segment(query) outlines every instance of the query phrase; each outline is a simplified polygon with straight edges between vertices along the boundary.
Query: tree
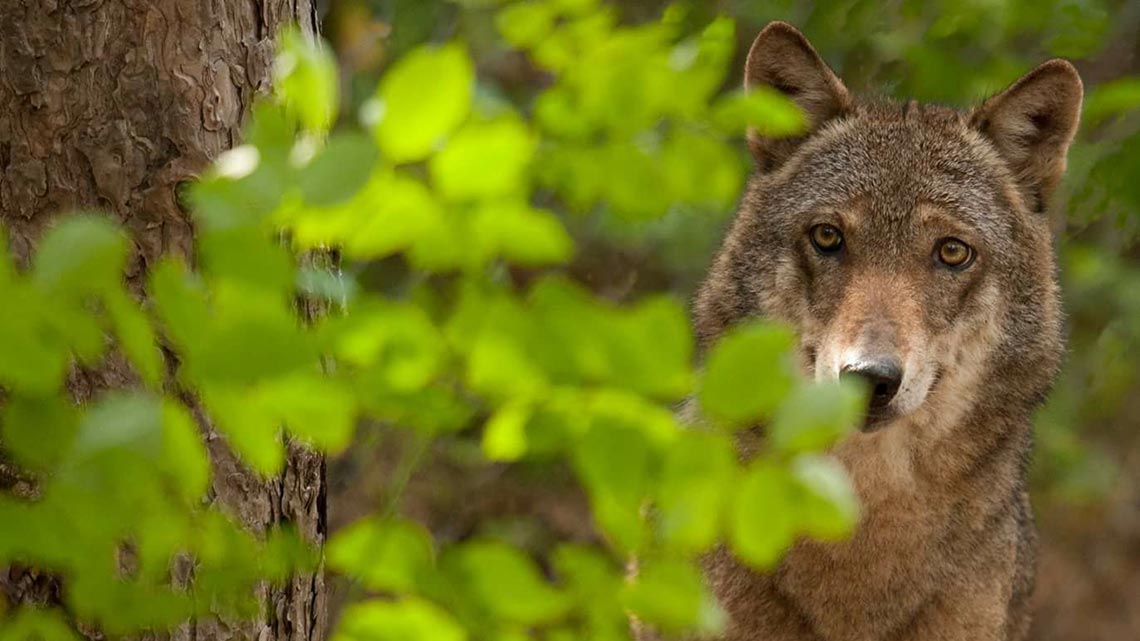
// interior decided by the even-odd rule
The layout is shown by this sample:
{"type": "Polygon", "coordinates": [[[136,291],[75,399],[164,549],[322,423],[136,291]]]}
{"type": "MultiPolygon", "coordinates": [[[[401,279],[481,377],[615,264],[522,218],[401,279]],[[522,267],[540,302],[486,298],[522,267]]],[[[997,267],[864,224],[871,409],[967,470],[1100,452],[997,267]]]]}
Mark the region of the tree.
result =
{"type": "MultiPolygon", "coordinates": [[[[251,2],[231,0],[187,4],[178,0],[111,0],[103,2],[50,2],[15,0],[0,5],[0,216],[18,265],[27,266],[36,244],[61,211],[97,209],[112,213],[130,233],[132,244],[126,275],[131,289],[139,293],[146,271],[163,255],[174,254],[190,259],[195,230],[181,198],[183,186],[240,139],[240,128],[255,97],[268,91],[275,49],[273,37],[285,24],[296,22],[310,36],[317,30],[316,8],[311,0],[251,2]]],[[[291,445],[283,473],[264,480],[240,465],[188,392],[182,394],[208,445],[213,475],[208,495],[253,532],[264,533],[274,524],[291,523],[310,541],[319,545],[325,537],[323,455],[291,445]]],[[[280,588],[262,587],[265,611],[255,619],[238,625],[203,620],[180,627],[174,638],[246,638],[310,641],[324,637],[324,582],[320,573],[297,576],[280,588]]],[[[83,403],[112,388],[129,388],[139,384],[139,373],[117,352],[93,366],[71,366],[65,385],[75,401],[83,403]]],[[[0,575],[0,613],[7,604],[59,602],[62,594],[58,579],[33,569],[12,567],[0,575]]],[[[33,496],[38,490],[33,479],[0,460],[0,490],[33,496]]],[[[178,362],[168,358],[165,386],[172,386],[178,362]]]]}
{"type": "MultiPolygon", "coordinates": [[[[323,544],[321,457],[284,445],[282,431],[330,455],[365,453],[390,434],[403,446],[385,449],[384,488],[320,549],[344,590],[335,641],[629,638],[628,615],[678,638],[715,632],[725,620],[701,580],[697,559],[721,545],[758,569],[770,569],[799,537],[835,538],[849,534],[860,512],[843,470],[823,452],[855,426],[861,399],[851,388],[818,385],[793,374],[788,330],[768,323],[743,324],[699,356],[679,296],[651,294],[644,279],[598,296],[576,280],[591,280],[579,259],[599,245],[653,247],[672,276],[706,267],[695,229],[709,238],[736,200],[748,165],[741,134],[750,126],[772,136],[800,133],[803,115],[780,94],[733,91],[730,62],[742,32],[731,19],[671,8],[646,24],[622,24],[616,4],[593,0],[417,0],[386,5],[391,16],[420,15],[433,43],[383,41],[382,79],[355,78],[348,103],[338,107],[337,68],[328,51],[294,30],[280,39],[271,65],[267,33],[297,12],[280,8],[228,18],[253,33],[148,7],[113,8],[122,24],[86,19],[85,64],[60,62],[73,38],[32,46],[23,34],[45,18],[26,6],[4,10],[0,115],[0,201],[5,207],[0,246],[13,245],[21,270],[0,259],[0,446],[11,462],[0,480],[0,562],[47,570],[61,583],[20,568],[1,579],[13,609],[0,602],[0,639],[73,640],[67,621],[105,636],[321,637],[322,588],[308,540],[323,544]],[[510,486],[515,476],[573,487],[575,519],[548,493],[539,498],[569,527],[543,536],[534,510],[488,488],[485,478],[510,486]],[[734,440],[757,422],[771,425],[771,441],[753,459],[734,456],[734,440]],[[105,89],[130,88],[132,113],[121,96],[80,111],[71,95],[96,83],[105,89]],[[163,53],[170,47],[191,54],[168,78],[126,49],[163,53]],[[48,219],[57,210],[108,209],[137,239],[132,253],[119,225],[98,214],[48,219]],[[702,408],[705,429],[683,428],[673,410],[681,403],[702,408]],[[60,89],[37,65],[89,74],[60,89]],[[465,15],[458,34],[424,7],[465,15]],[[495,80],[505,69],[525,70],[533,87],[495,80]],[[102,111],[117,113],[124,129],[90,126],[102,111]],[[39,203],[67,171],[77,172],[55,201],[39,203]],[[166,136],[178,113],[196,140],[166,136]],[[26,135],[46,115],[60,137],[26,135]],[[63,157],[64,143],[104,139],[87,150],[63,157]],[[22,86],[45,79],[55,102],[22,86]],[[273,96],[253,104],[273,68],[273,96]],[[6,60],[21,50],[29,61],[19,68],[6,60]],[[330,246],[343,263],[320,264],[330,246]],[[155,32],[157,44],[125,45],[155,32]]],[[[393,25],[381,21],[360,30],[358,3],[338,3],[351,32],[367,42],[393,25]]],[[[942,48],[909,23],[897,29],[919,54],[942,48]]],[[[881,31],[871,26],[822,40],[845,43],[881,31]]],[[[47,17],[95,14],[102,7],[49,9],[47,17]]],[[[985,67],[994,78],[1014,63],[994,57],[985,67]]],[[[926,66],[902,86],[923,93],[926,66]]],[[[982,85],[975,68],[962,64],[960,77],[982,85]]]]}

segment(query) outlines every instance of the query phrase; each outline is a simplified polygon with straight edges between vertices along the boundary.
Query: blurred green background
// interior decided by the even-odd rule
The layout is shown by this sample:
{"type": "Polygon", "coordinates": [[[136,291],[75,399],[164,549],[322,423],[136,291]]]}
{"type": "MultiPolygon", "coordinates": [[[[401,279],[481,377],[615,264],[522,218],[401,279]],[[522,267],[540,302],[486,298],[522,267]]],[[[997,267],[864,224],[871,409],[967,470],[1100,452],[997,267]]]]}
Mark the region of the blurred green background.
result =
{"type": "MultiPolygon", "coordinates": [[[[1053,210],[1069,331],[1069,352],[1065,373],[1038,421],[1038,446],[1032,479],[1043,542],[1033,639],[1140,639],[1140,365],[1140,255],[1136,245],[1140,222],[1140,3],[1096,0],[785,1],[715,0],[673,3],[650,0],[616,0],[608,3],[614,19],[629,26],[669,19],[684,33],[695,34],[720,15],[736,20],[734,60],[720,90],[736,90],[749,42],[764,24],[777,18],[799,26],[849,87],[860,94],[880,94],[967,107],[1000,90],[1038,62],[1057,55],[1073,60],[1085,80],[1086,98],[1081,132],[1070,154],[1069,170],[1053,210]]],[[[624,302],[649,292],[670,292],[687,299],[699,282],[732,213],[741,174],[728,173],[701,206],[673,204],[667,193],[624,163],[608,167],[633,186],[628,211],[615,213],[552,198],[542,204],[559,211],[579,247],[569,270],[573,278],[604,297],[624,302]]],[[[478,68],[477,104],[508,103],[532,117],[544,107],[535,100],[553,84],[553,75],[502,38],[495,0],[329,0],[324,7],[324,32],[340,59],[346,105],[364,106],[386,66],[421,44],[459,39],[467,43],[478,68]]],[[[555,539],[592,540],[585,500],[556,469],[483,469],[473,478],[462,464],[462,446],[438,455],[409,481],[404,511],[432,525],[438,537],[459,539],[495,527],[538,551],[555,539]]],[[[332,466],[331,510],[334,529],[367,511],[399,470],[401,448],[417,446],[399,439],[383,446],[354,448],[332,466]]],[[[364,288],[395,289],[410,276],[406,265],[394,259],[355,275],[364,288]]],[[[636,111],[640,99],[684,100],[684,96],[648,96],[606,96],[614,112],[636,111]]],[[[750,169],[744,144],[728,166],[750,169]]],[[[693,160],[697,181],[715,183],[693,160]]]]}

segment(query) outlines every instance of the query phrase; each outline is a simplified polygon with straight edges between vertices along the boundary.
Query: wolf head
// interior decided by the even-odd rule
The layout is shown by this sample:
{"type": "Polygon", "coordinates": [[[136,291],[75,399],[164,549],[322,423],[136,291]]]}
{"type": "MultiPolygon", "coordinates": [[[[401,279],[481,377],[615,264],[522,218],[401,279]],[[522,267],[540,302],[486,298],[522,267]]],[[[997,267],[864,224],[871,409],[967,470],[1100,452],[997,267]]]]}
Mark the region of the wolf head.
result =
{"type": "Polygon", "coordinates": [[[946,424],[983,401],[1000,414],[1032,411],[1054,380],[1062,350],[1061,319],[1047,206],[1065,166],[1065,156],[1078,124],[1083,85],[1073,66],[1064,60],[1049,60],[970,112],[912,102],[864,101],[853,96],[797,30],[783,23],[772,23],[757,36],[747,59],[745,87],[767,86],[794,100],[808,117],[808,133],[797,139],[770,139],[750,132],[749,144],[757,165],[734,223],[696,302],[697,333],[705,344],[742,318],[761,316],[787,322],[798,330],[800,366],[819,380],[850,374],[866,379],[872,392],[866,430],[886,426],[900,417],[939,414],[938,424],[946,424]]]}

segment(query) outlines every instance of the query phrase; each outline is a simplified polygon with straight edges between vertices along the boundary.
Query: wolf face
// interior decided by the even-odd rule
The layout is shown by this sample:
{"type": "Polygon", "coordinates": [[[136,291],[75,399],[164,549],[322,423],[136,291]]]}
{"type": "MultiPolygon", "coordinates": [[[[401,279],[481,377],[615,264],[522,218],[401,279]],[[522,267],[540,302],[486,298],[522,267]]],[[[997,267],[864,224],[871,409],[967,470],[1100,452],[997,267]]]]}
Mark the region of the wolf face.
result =
{"type": "MultiPolygon", "coordinates": [[[[960,639],[1019,641],[1025,637],[1034,575],[1035,537],[1024,477],[1031,446],[1031,417],[1054,380],[1062,353],[1061,318],[1047,208],[1078,121],[1082,89],[1077,72],[1065,60],[1048,61],[970,112],[919,104],[860,100],[850,94],[798,31],[784,23],[772,23],[757,38],[748,57],[745,86],[773,88],[795,101],[807,115],[809,129],[802,138],[777,140],[751,134],[749,143],[757,164],[731,228],[695,303],[696,331],[705,346],[732,324],[757,316],[788,322],[799,332],[799,366],[817,379],[833,379],[846,374],[866,378],[872,391],[864,433],[845,440],[833,453],[848,469],[864,510],[854,536],[843,542],[798,541],[775,571],[758,574],[721,549],[705,560],[706,575],[730,618],[724,639],[827,639],[833,641],[960,639]]],[[[746,456],[762,430],[742,431],[741,450],[746,456]]]]}
{"type": "Polygon", "coordinates": [[[746,87],[771,86],[797,102],[807,115],[811,130],[799,140],[777,140],[749,136],[758,171],[747,188],[738,216],[697,300],[697,332],[705,342],[744,317],[763,316],[791,323],[800,335],[800,365],[817,380],[853,375],[866,379],[872,392],[865,430],[887,427],[894,419],[939,413],[923,423],[953,424],[969,409],[980,385],[991,386],[987,398],[1027,407],[1039,401],[1053,380],[1061,352],[1061,324],[1046,204],[1064,168],[1065,153],[1077,126],[1082,88],[1072,65],[1059,59],[1043,64],[1006,90],[967,114],[942,106],[855,100],[797,30],[775,22],[758,35],[747,60],[746,87]],[[1016,377],[1016,387],[1002,377],[1016,377]]]}

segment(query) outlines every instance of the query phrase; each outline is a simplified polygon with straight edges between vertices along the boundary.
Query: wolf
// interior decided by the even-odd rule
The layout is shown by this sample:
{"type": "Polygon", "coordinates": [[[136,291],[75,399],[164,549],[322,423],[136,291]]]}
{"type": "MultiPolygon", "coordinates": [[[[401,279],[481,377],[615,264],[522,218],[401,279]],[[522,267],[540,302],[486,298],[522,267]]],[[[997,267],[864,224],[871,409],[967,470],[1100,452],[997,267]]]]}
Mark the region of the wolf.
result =
{"type": "Polygon", "coordinates": [[[1063,351],[1062,319],[1048,209],[1079,121],[1083,90],[1076,68],[1062,59],[1049,60],[970,111],[904,100],[860,99],[849,91],[798,30],[778,21],[759,32],[746,59],[745,88],[767,87],[793,100],[807,116],[808,133],[794,139],[774,139],[751,132],[747,141],[757,164],[725,239],[695,300],[694,322],[699,342],[705,346],[742,319],[762,317],[788,323],[798,331],[797,359],[804,372],[820,380],[849,375],[865,378],[871,390],[866,422],[834,452],[847,469],[864,508],[854,536],[844,542],[799,541],[773,572],[757,572],[720,550],[706,558],[706,578],[729,616],[725,641],[869,641],[906,640],[1017,641],[1026,637],[1035,569],[1035,528],[1025,484],[1031,449],[1031,419],[1056,378],[1063,351]]]}

